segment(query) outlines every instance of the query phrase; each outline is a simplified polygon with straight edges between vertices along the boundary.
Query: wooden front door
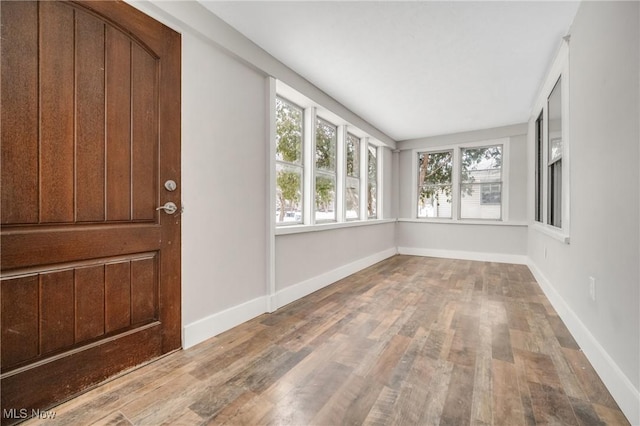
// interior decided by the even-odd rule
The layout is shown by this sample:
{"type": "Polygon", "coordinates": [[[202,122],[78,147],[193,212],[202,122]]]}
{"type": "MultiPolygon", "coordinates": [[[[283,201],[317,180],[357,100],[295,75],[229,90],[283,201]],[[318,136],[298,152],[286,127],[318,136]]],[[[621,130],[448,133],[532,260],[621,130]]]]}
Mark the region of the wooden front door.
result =
{"type": "Polygon", "coordinates": [[[122,2],[2,1],[0,5],[1,25],[1,251],[0,258],[1,290],[1,404],[5,424],[34,409],[46,409],[117,373],[181,347],[180,286],[180,211],[172,214],[156,208],[170,201],[180,206],[180,87],[181,35],[122,2]],[[168,180],[178,183],[175,191],[164,187],[168,180]]]}

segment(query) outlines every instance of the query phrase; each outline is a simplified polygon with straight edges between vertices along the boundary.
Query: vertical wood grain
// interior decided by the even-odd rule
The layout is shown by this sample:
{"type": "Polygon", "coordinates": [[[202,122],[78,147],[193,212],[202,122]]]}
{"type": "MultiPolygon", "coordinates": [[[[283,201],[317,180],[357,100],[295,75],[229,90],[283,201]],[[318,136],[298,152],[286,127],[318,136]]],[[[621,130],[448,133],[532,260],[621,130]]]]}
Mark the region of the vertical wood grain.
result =
{"type": "Polygon", "coordinates": [[[85,340],[97,337],[104,334],[104,265],[78,268],[75,271],[75,336],[76,342],[81,342],[85,340]]]}
{"type": "Polygon", "coordinates": [[[40,275],[40,346],[42,355],[74,344],[74,270],[58,271],[40,275]]]}
{"type": "Polygon", "coordinates": [[[129,220],[131,216],[131,73],[131,40],[118,30],[108,25],[106,31],[106,118],[107,167],[106,174],[107,220],[118,221],[129,220]]]}
{"type": "Polygon", "coordinates": [[[74,10],[65,4],[54,2],[40,2],[40,9],[40,127],[41,131],[40,150],[40,221],[44,223],[59,222],[72,222],[74,218],[74,90],[74,10]]]}
{"type": "Polygon", "coordinates": [[[1,316],[2,328],[1,337],[2,341],[1,350],[1,361],[3,369],[22,361],[38,356],[38,277],[34,275],[26,277],[2,280],[0,284],[1,298],[1,316]]]}
{"type": "Polygon", "coordinates": [[[131,313],[131,323],[135,324],[156,318],[157,284],[156,263],[154,258],[147,259],[136,260],[131,262],[131,302],[132,306],[131,313]]]}
{"type": "Polygon", "coordinates": [[[2,215],[0,221],[4,224],[16,224],[37,223],[38,219],[38,39],[38,6],[36,2],[6,2],[2,3],[0,42],[1,59],[0,108],[0,131],[1,163],[0,168],[2,185],[0,210],[2,215]]]}
{"type": "Polygon", "coordinates": [[[75,64],[76,84],[76,135],[75,139],[76,167],[75,191],[76,195],[76,221],[104,221],[105,217],[105,78],[104,49],[104,23],[95,17],[76,10],[75,30],[76,42],[75,64]]]}
{"type": "Polygon", "coordinates": [[[105,332],[109,332],[129,326],[131,321],[131,274],[130,261],[105,265],[105,332]]]}
{"type": "Polygon", "coordinates": [[[157,171],[158,140],[157,125],[157,72],[155,59],[137,45],[133,43],[132,50],[132,128],[133,212],[133,219],[142,220],[151,220],[156,216],[157,171]]]}

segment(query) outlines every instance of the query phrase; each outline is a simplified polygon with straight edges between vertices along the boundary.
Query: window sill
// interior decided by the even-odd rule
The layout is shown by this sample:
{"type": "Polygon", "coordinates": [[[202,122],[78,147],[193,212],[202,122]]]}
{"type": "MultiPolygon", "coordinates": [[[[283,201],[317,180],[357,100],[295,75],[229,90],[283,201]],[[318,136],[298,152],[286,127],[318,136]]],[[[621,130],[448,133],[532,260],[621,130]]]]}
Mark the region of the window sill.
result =
{"type": "Polygon", "coordinates": [[[362,220],[343,222],[336,222],[311,225],[288,225],[276,227],[275,232],[275,236],[302,233],[323,231],[335,229],[384,224],[396,222],[396,219],[376,219],[374,220],[362,220]]]}
{"type": "Polygon", "coordinates": [[[525,222],[492,220],[466,220],[468,219],[458,220],[449,219],[423,218],[419,219],[415,218],[399,218],[398,222],[420,223],[443,224],[470,225],[499,226],[525,227],[529,225],[525,222]]]}
{"type": "Polygon", "coordinates": [[[570,244],[570,236],[557,228],[537,222],[534,222],[530,227],[530,228],[548,236],[557,240],[565,244],[570,244]]]}

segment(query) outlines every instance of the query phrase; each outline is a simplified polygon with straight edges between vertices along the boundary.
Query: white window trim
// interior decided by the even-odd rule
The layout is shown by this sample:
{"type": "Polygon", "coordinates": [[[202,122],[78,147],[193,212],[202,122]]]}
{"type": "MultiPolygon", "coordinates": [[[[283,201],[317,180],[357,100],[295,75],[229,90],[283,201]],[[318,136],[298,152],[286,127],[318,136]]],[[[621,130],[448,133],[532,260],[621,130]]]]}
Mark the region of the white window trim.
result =
{"type": "Polygon", "coordinates": [[[386,223],[382,214],[384,190],[382,176],[383,163],[382,155],[385,145],[359,128],[283,83],[274,79],[276,89],[268,92],[270,123],[269,129],[271,142],[269,165],[274,171],[269,193],[271,198],[275,200],[276,193],[275,172],[275,149],[275,98],[280,97],[303,109],[304,113],[303,124],[303,180],[302,223],[276,223],[275,212],[271,215],[275,230],[275,235],[315,231],[367,224],[386,223]],[[318,117],[337,127],[336,196],[335,204],[336,220],[315,221],[315,140],[316,124],[318,117]],[[346,138],[347,132],[360,139],[360,218],[347,220],[344,199],[346,180],[346,138]],[[367,154],[369,145],[377,147],[378,154],[376,218],[368,218],[366,201],[368,180],[367,165],[367,154]]]}
{"type": "Polygon", "coordinates": [[[453,223],[483,223],[490,224],[495,223],[508,222],[509,214],[509,152],[510,138],[494,139],[448,145],[417,148],[412,149],[412,188],[413,192],[412,201],[412,210],[411,221],[453,223]],[[460,218],[460,172],[461,150],[467,148],[489,147],[488,146],[502,145],[502,213],[500,219],[460,218]],[[442,152],[444,151],[453,151],[452,188],[452,218],[418,218],[418,153],[442,152]]]}
{"type": "Polygon", "coordinates": [[[313,192],[314,196],[312,198],[312,224],[336,223],[338,220],[338,199],[338,188],[344,185],[343,181],[338,181],[338,167],[340,154],[339,147],[340,130],[342,126],[338,125],[318,114],[316,108],[316,113],[314,117],[314,125],[311,145],[312,157],[312,178],[313,192]],[[316,127],[318,120],[322,120],[326,124],[336,129],[336,167],[335,171],[332,171],[317,169],[315,156],[316,152],[316,142],[317,131],[316,127]],[[334,219],[317,220],[315,217],[316,213],[315,192],[315,186],[317,175],[331,175],[335,177],[334,208],[334,219]]]}
{"type": "Polygon", "coordinates": [[[541,210],[541,222],[535,221],[535,176],[531,181],[531,198],[532,202],[529,213],[531,228],[566,244],[570,244],[570,136],[569,131],[570,115],[569,106],[570,84],[569,61],[569,38],[563,38],[561,45],[544,82],[541,88],[531,113],[529,124],[530,144],[532,177],[535,173],[535,123],[541,112],[543,117],[543,126],[542,161],[541,210]],[[561,89],[562,131],[563,146],[562,155],[562,227],[558,227],[548,224],[548,210],[549,178],[548,167],[549,163],[548,150],[549,146],[548,135],[548,98],[556,84],[562,76],[561,89]]]}

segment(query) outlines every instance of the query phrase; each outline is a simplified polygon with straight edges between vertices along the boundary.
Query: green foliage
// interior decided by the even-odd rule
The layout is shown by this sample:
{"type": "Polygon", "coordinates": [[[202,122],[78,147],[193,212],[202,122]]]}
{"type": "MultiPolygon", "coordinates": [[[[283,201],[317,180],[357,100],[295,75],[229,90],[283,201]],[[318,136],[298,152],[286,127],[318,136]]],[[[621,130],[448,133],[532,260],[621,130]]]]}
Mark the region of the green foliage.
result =
{"type": "Polygon", "coordinates": [[[347,137],[346,150],[346,168],[347,176],[355,177],[359,177],[360,162],[360,155],[359,151],[360,147],[360,140],[349,134],[347,137]]]}
{"type": "Polygon", "coordinates": [[[335,180],[331,177],[320,175],[316,177],[316,198],[315,196],[316,204],[316,210],[321,211],[327,211],[332,209],[334,205],[335,193],[335,180]]]}
{"type": "Polygon", "coordinates": [[[336,171],[337,131],[336,127],[322,120],[318,119],[316,129],[316,168],[334,172],[336,171]]]}
{"type": "Polygon", "coordinates": [[[276,132],[277,156],[283,161],[296,164],[301,164],[303,160],[302,155],[303,137],[302,133],[303,127],[303,111],[277,98],[276,101],[276,132]]]}

